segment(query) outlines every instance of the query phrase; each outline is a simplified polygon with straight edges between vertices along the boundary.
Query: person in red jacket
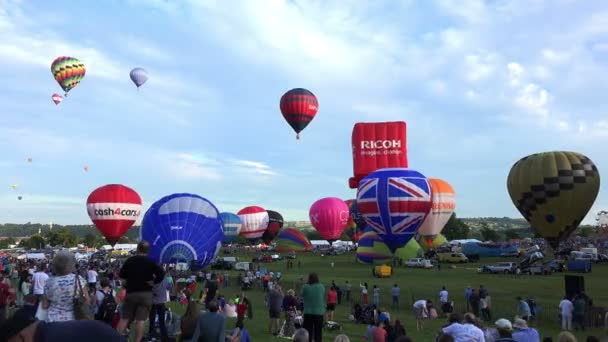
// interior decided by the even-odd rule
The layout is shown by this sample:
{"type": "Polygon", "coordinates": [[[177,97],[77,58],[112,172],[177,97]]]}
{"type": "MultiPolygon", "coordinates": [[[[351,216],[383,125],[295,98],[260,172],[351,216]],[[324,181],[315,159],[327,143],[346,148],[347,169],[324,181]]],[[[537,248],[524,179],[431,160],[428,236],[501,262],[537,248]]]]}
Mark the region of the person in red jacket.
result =
{"type": "Polygon", "coordinates": [[[326,320],[329,321],[333,321],[334,319],[335,308],[337,300],[337,294],[336,289],[332,286],[328,292],[327,293],[326,320]]]}

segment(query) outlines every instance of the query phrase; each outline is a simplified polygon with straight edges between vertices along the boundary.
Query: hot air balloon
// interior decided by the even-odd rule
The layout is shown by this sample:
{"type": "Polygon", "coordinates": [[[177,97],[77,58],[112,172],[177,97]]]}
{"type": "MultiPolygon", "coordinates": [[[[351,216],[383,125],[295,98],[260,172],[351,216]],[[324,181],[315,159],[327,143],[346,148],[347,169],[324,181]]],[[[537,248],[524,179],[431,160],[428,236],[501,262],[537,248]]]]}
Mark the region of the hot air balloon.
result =
{"type": "Polygon", "coordinates": [[[366,222],[362,218],[358,211],[356,200],[352,199],[344,201],[349,207],[349,219],[346,226],[345,231],[346,235],[355,243],[357,243],[364,230],[367,226],[366,222]]]}
{"type": "Polygon", "coordinates": [[[296,88],[288,91],[281,97],[280,104],[280,109],[284,118],[297,134],[296,136],[299,140],[299,134],[314,118],[318,110],[318,101],[314,94],[308,90],[301,88],[296,88]]]}
{"type": "Polygon", "coordinates": [[[250,206],[244,208],[240,210],[237,214],[240,218],[243,224],[240,234],[249,240],[253,241],[261,238],[268,225],[269,220],[269,216],[267,211],[261,207],[255,206],[250,206]]]}
{"type": "Polygon", "coordinates": [[[345,228],[349,218],[349,209],[346,203],[341,199],[333,197],[328,197],[317,200],[311,207],[309,211],[309,216],[311,223],[315,228],[321,237],[331,243],[339,238],[345,228]]]}
{"type": "Polygon", "coordinates": [[[426,252],[432,249],[436,249],[444,244],[449,242],[448,241],[443,234],[439,234],[435,236],[429,239],[430,238],[423,238],[423,237],[419,235],[416,239],[422,249],[426,252]]]}
{"type": "Polygon", "coordinates": [[[89,167],[85,165],[83,168],[83,169],[86,173],[87,171],[88,173],[89,167]]]}
{"type": "Polygon", "coordinates": [[[17,189],[18,185],[19,184],[12,184],[11,188],[12,186],[12,189],[16,190],[14,189],[17,189]]]}
{"type": "Polygon", "coordinates": [[[376,234],[373,230],[369,230],[361,235],[356,253],[358,261],[367,264],[373,264],[377,265],[382,264],[392,264],[393,257],[399,258],[405,261],[414,258],[421,257],[425,254],[416,240],[412,239],[404,246],[395,251],[394,255],[386,245],[380,236],[376,234]]]}
{"type": "Polygon", "coordinates": [[[87,208],[88,214],[97,228],[106,239],[110,245],[114,246],[127,231],[128,231],[138,218],[141,212],[142,201],[139,195],[132,189],[126,186],[119,184],[109,184],[95,189],[89,196],[87,200],[87,208]]]}
{"type": "Polygon", "coordinates": [[[236,214],[224,212],[219,215],[222,221],[224,236],[223,243],[228,244],[232,243],[240,233],[242,226],[242,222],[240,218],[236,214]]]}
{"type": "Polygon", "coordinates": [[[135,85],[136,85],[138,89],[148,80],[148,75],[146,70],[138,67],[139,68],[135,68],[130,71],[130,78],[135,85]]]}
{"type": "Polygon", "coordinates": [[[377,234],[379,234],[392,252],[403,246],[414,237],[418,229],[426,218],[432,206],[431,197],[431,188],[427,178],[419,172],[414,170],[401,168],[390,168],[374,171],[360,181],[357,193],[357,202],[359,211],[365,220],[377,234]]]}
{"type": "Polygon", "coordinates": [[[62,56],[57,58],[52,62],[51,71],[54,77],[57,82],[65,92],[64,96],[67,96],[69,91],[77,86],[85,76],[86,70],[84,64],[77,59],[73,57],[62,56]]]}
{"type": "Polygon", "coordinates": [[[306,252],[311,250],[312,246],[310,242],[306,236],[302,232],[295,228],[287,228],[282,230],[281,230],[275,240],[276,244],[276,248],[277,252],[281,253],[292,252],[306,252]]]}
{"type": "Polygon", "coordinates": [[[30,157],[31,158],[27,158],[27,162],[30,163],[32,163],[33,159],[30,157]]]}
{"type": "Polygon", "coordinates": [[[283,226],[284,222],[281,214],[275,211],[267,210],[269,218],[269,222],[267,228],[264,232],[262,236],[262,240],[266,245],[270,244],[277,235],[283,226]]]}
{"type": "Polygon", "coordinates": [[[419,229],[417,234],[428,240],[426,244],[431,244],[434,237],[440,233],[450,218],[456,206],[454,190],[450,184],[443,180],[435,178],[428,178],[431,188],[431,193],[432,207],[427,217],[419,229]]]}
{"type": "Polygon", "coordinates": [[[57,105],[63,101],[63,97],[60,95],[56,93],[55,92],[52,96],[52,101],[57,105]]]}
{"type": "Polygon", "coordinates": [[[515,206],[537,234],[546,239],[556,251],[561,241],[567,239],[579,225],[592,206],[598,194],[600,183],[600,176],[597,168],[589,158],[580,153],[557,151],[534,154],[523,158],[515,163],[509,173],[507,181],[508,192],[515,206]]]}
{"type": "Polygon", "coordinates": [[[22,200],[22,196],[18,196],[18,200],[22,200]]]}
{"type": "Polygon", "coordinates": [[[180,193],[163,197],[150,207],[142,220],[141,239],[149,242],[151,246],[149,257],[159,263],[171,263],[184,262],[190,265],[194,260],[199,267],[203,267],[211,262],[219,252],[224,237],[220,215],[216,207],[209,200],[194,194],[180,193]]]}

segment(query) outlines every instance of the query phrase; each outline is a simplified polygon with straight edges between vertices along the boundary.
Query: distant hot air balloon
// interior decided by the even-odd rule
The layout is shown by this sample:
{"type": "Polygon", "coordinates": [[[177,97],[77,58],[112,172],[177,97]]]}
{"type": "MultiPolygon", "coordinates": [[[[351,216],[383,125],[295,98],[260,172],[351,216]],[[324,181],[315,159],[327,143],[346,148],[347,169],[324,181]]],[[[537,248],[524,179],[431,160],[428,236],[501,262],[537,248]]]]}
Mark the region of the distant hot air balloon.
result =
{"type": "Polygon", "coordinates": [[[269,216],[267,211],[261,207],[255,206],[250,206],[244,208],[240,210],[237,214],[240,218],[243,224],[241,231],[241,235],[242,235],[249,240],[253,241],[261,238],[268,225],[269,220],[269,216]]]}
{"type": "Polygon", "coordinates": [[[432,206],[431,197],[431,187],[426,177],[418,171],[401,168],[388,168],[374,171],[360,181],[357,193],[357,203],[361,214],[365,220],[377,234],[379,234],[392,252],[403,246],[416,235],[418,229],[426,218],[432,206]]]}
{"type": "Polygon", "coordinates": [[[85,76],[86,70],[84,64],[77,59],[73,57],[62,56],[57,58],[52,62],[51,71],[54,77],[57,82],[65,92],[64,96],[67,96],[69,91],[77,86],[85,76]]]}
{"type": "Polygon", "coordinates": [[[269,218],[269,222],[267,228],[264,232],[262,236],[262,241],[267,245],[271,243],[278,234],[283,226],[284,222],[283,218],[281,214],[275,211],[267,210],[269,218]]]}
{"type": "Polygon", "coordinates": [[[52,96],[52,101],[57,105],[63,101],[63,97],[60,95],[56,93],[55,92],[52,96]]]}
{"type": "Polygon", "coordinates": [[[561,241],[567,239],[578,226],[591,208],[598,194],[600,183],[600,177],[597,167],[589,158],[580,153],[572,152],[557,151],[534,154],[523,158],[514,164],[509,173],[507,181],[508,192],[514,204],[536,233],[547,240],[556,251],[561,241]]]}
{"type": "Polygon", "coordinates": [[[139,68],[135,68],[130,71],[130,77],[132,81],[137,87],[138,88],[142,86],[148,79],[148,75],[146,70],[138,67],[139,68]]]}
{"type": "Polygon", "coordinates": [[[27,158],[27,162],[30,163],[32,163],[33,159],[30,157],[31,158],[27,158]]]}
{"type": "Polygon", "coordinates": [[[11,188],[12,186],[12,189],[17,189],[18,185],[19,184],[12,184],[11,188]]]}
{"type": "Polygon", "coordinates": [[[313,225],[321,237],[331,243],[339,238],[343,232],[349,219],[349,209],[346,203],[341,199],[333,197],[328,197],[317,200],[311,207],[309,211],[309,216],[311,224],[313,225]]]}
{"type": "Polygon", "coordinates": [[[87,210],[90,217],[97,228],[106,239],[110,245],[114,246],[120,239],[131,227],[135,223],[141,212],[142,202],[140,196],[132,189],[126,186],[118,184],[109,184],[95,189],[89,196],[87,200],[87,210]]]}
{"type": "Polygon", "coordinates": [[[236,214],[224,212],[219,215],[222,221],[224,236],[223,243],[228,244],[232,243],[236,238],[239,234],[242,228],[242,222],[240,218],[236,214]]]}
{"type": "Polygon", "coordinates": [[[199,267],[203,267],[211,262],[219,252],[224,237],[220,215],[216,207],[208,200],[198,195],[183,193],[163,197],[150,207],[142,219],[141,239],[150,243],[151,247],[149,257],[159,263],[167,264],[171,263],[184,262],[190,266],[194,260],[199,267]]]}
{"type": "Polygon", "coordinates": [[[18,200],[22,200],[22,196],[18,196],[18,200]]]}
{"type": "Polygon", "coordinates": [[[299,134],[314,118],[318,110],[318,101],[314,94],[308,90],[301,88],[296,88],[288,91],[281,97],[280,104],[280,109],[285,119],[297,134],[296,136],[299,140],[299,134]]]}
{"type": "Polygon", "coordinates": [[[443,180],[435,178],[429,178],[428,180],[431,187],[431,192],[432,208],[425,220],[418,230],[418,235],[419,235],[426,239],[428,244],[432,243],[434,237],[440,233],[450,218],[456,206],[454,190],[450,184],[443,180]]]}
{"type": "Polygon", "coordinates": [[[88,173],[89,167],[85,165],[83,168],[83,169],[86,173],[87,171],[88,173]]]}
{"type": "Polygon", "coordinates": [[[306,236],[299,230],[295,228],[288,228],[281,230],[275,240],[276,244],[276,251],[280,253],[293,252],[306,252],[311,250],[312,246],[310,242],[306,236]]]}

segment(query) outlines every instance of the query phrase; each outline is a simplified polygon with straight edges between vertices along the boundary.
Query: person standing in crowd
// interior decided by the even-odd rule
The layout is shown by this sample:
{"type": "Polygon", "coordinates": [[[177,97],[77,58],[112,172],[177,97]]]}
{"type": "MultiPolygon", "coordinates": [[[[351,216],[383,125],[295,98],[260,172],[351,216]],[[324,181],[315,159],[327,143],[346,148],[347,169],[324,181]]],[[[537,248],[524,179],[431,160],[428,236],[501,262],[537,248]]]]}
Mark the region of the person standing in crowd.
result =
{"type": "Polygon", "coordinates": [[[572,303],[566,295],[560,303],[559,307],[561,318],[561,322],[562,330],[568,331],[572,330],[572,323],[574,307],[572,303]]]}
{"type": "Polygon", "coordinates": [[[139,342],[143,339],[144,331],[144,323],[148,318],[152,304],[152,288],[153,284],[161,282],[164,278],[164,270],[150,259],[147,256],[150,249],[150,244],[146,241],[142,241],[137,244],[136,255],[126,260],[119,273],[119,277],[125,281],[126,294],[124,303],[122,309],[123,314],[116,328],[118,332],[123,334],[129,322],[133,322],[135,326],[135,341],[139,342]]]}
{"type": "Polygon", "coordinates": [[[280,330],[280,320],[283,302],[283,295],[281,287],[277,283],[269,293],[268,296],[269,322],[269,331],[272,336],[277,336],[280,330]]]}
{"type": "Polygon", "coordinates": [[[0,273],[0,324],[4,323],[6,319],[7,315],[7,309],[10,304],[15,301],[15,295],[14,291],[11,286],[6,284],[3,279],[5,279],[4,274],[0,273]]]}
{"type": "Polygon", "coordinates": [[[101,288],[95,292],[95,319],[106,323],[111,325],[114,318],[114,314],[117,307],[116,301],[112,293],[112,288],[111,288],[109,279],[106,277],[102,277],[99,282],[101,288]]]}
{"type": "Polygon", "coordinates": [[[507,319],[501,318],[495,322],[496,330],[497,328],[498,338],[493,342],[517,342],[512,336],[512,332],[513,330],[511,322],[507,319]]]}
{"type": "Polygon", "coordinates": [[[332,287],[331,285],[330,289],[327,294],[326,316],[326,320],[328,321],[332,321],[334,320],[334,316],[336,305],[337,297],[337,293],[333,285],[332,287]]]}
{"type": "Polygon", "coordinates": [[[399,305],[400,289],[396,282],[391,290],[392,300],[392,309],[398,311],[399,311],[399,305]]]}
{"type": "Polygon", "coordinates": [[[467,309],[466,309],[467,311],[471,310],[470,307],[470,299],[473,293],[473,290],[470,285],[465,290],[464,295],[467,309]]]}
{"type": "Polygon", "coordinates": [[[528,321],[531,315],[529,304],[519,296],[515,299],[518,301],[518,307],[517,312],[518,316],[525,320],[526,321],[528,321]]]}
{"type": "Polygon", "coordinates": [[[86,303],[90,303],[89,294],[87,290],[85,279],[74,274],[76,261],[74,255],[70,252],[66,250],[57,253],[52,261],[52,269],[54,276],[45,281],[44,295],[42,301],[42,307],[48,310],[48,322],[61,322],[74,320],[74,297],[83,296],[86,303]]]}
{"type": "Polygon", "coordinates": [[[366,281],[364,284],[360,284],[361,296],[361,300],[360,300],[362,305],[367,305],[368,303],[368,285],[366,281]]]}
{"type": "Polygon", "coordinates": [[[86,274],[88,285],[91,291],[95,291],[96,289],[98,274],[94,265],[90,265],[90,266],[86,274]]]}
{"type": "Polygon", "coordinates": [[[168,339],[167,329],[165,323],[165,316],[166,308],[165,304],[167,300],[167,293],[169,286],[168,277],[163,277],[162,281],[154,285],[152,291],[152,304],[150,312],[149,321],[149,335],[152,336],[155,330],[155,324],[158,316],[158,324],[161,335],[161,341],[166,342],[168,339]]]}
{"type": "Polygon", "coordinates": [[[214,300],[217,293],[218,287],[215,274],[212,274],[210,278],[206,283],[205,287],[206,291],[205,303],[205,307],[207,307],[208,303],[212,300],[214,300]]]}
{"type": "Polygon", "coordinates": [[[573,303],[573,310],[572,321],[574,329],[578,331],[579,329],[583,331],[585,330],[585,321],[587,301],[583,296],[579,294],[575,299],[573,303]]]}
{"type": "MultiPolygon", "coordinates": [[[[218,313],[219,306],[216,300],[210,300],[207,306],[208,311],[200,315],[191,341],[196,342],[225,342],[225,332],[226,328],[225,323],[225,318],[218,313]]],[[[239,324],[243,324],[242,320],[239,324]]]]}
{"type": "Polygon", "coordinates": [[[448,313],[452,311],[451,310],[449,300],[449,294],[445,286],[442,286],[442,290],[439,292],[439,296],[441,308],[443,315],[447,317],[448,313]]]}
{"type": "Polygon", "coordinates": [[[347,280],[345,284],[346,297],[346,301],[349,302],[351,302],[351,292],[352,284],[350,284],[348,280],[347,280]]]}
{"type": "Polygon", "coordinates": [[[316,342],[322,342],[323,317],[325,306],[325,288],[323,284],[319,283],[319,279],[317,273],[309,273],[308,282],[302,288],[302,292],[301,296],[304,303],[303,327],[309,332],[309,342],[315,341],[316,342]]]}
{"type": "Polygon", "coordinates": [[[39,265],[36,269],[38,270],[32,275],[33,294],[37,297],[37,303],[42,300],[44,294],[44,290],[46,282],[49,278],[47,271],[47,264],[43,265],[39,265]]]}
{"type": "Polygon", "coordinates": [[[513,339],[519,342],[536,341],[540,341],[540,337],[538,332],[536,329],[528,327],[528,325],[526,321],[520,318],[515,318],[513,321],[513,326],[514,330],[512,334],[513,339]]]}

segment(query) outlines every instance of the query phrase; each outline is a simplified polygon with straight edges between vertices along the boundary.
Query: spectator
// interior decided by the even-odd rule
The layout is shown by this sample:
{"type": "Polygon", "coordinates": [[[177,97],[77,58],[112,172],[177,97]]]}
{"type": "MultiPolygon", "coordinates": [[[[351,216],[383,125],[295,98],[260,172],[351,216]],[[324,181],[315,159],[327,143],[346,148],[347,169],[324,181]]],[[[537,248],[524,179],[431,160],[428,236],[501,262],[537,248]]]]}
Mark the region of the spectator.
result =
{"type": "Polygon", "coordinates": [[[386,342],[387,332],[384,327],[384,322],[376,322],[376,328],[373,330],[372,335],[372,341],[375,342],[386,342]]]}
{"type": "Polygon", "coordinates": [[[164,278],[164,272],[162,268],[147,257],[150,249],[150,244],[146,241],[141,241],[137,246],[136,255],[126,260],[119,273],[119,277],[125,280],[126,294],[122,309],[123,314],[117,326],[118,332],[122,334],[125,330],[129,322],[133,322],[135,326],[135,342],[141,342],[144,334],[144,323],[148,319],[152,304],[152,289],[154,283],[160,283],[164,278]]]}
{"type": "Polygon", "coordinates": [[[373,303],[377,308],[379,305],[380,300],[379,298],[380,294],[380,290],[375,284],[373,287],[373,303]]]}
{"type": "Polygon", "coordinates": [[[561,331],[557,337],[557,342],[577,342],[577,340],[575,336],[570,332],[566,331],[561,331]]]}
{"type": "MultiPolygon", "coordinates": [[[[203,342],[221,342],[225,341],[225,318],[218,313],[219,306],[216,300],[212,300],[207,304],[208,311],[200,315],[197,322],[192,339],[192,341],[203,342]]],[[[243,322],[239,323],[243,325],[243,322]]]]}
{"type": "Polygon", "coordinates": [[[98,274],[94,265],[90,265],[89,269],[86,274],[87,278],[88,285],[91,291],[95,291],[96,289],[98,274]]]}
{"type": "Polygon", "coordinates": [[[280,318],[282,309],[283,299],[283,295],[280,285],[275,286],[269,290],[268,298],[269,318],[270,318],[269,325],[269,331],[273,336],[277,336],[279,332],[280,328],[280,318]]]}
{"type": "Polygon", "coordinates": [[[348,336],[344,334],[340,334],[335,337],[334,342],[350,342],[350,340],[348,336]]]}
{"type": "Polygon", "coordinates": [[[86,283],[84,277],[74,275],[76,261],[74,255],[68,251],[60,251],[54,257],[52,263],[52,268],[54,276],[45,281],[44,291],[45,295],[42,301],[42,307],[48,310],[48,322],[61,322],[75,320],[74,311],[74,297],[82,295],[88,303],[89,301],[89,294],[86,288],[86,283]]]}
{"type": "Polygon", "coordinates": [[[406,331],[404,327],[401,323],[401,321],[397,319],[394,324],[392,331],[393,329],[394,338],[397,339],[402,336],[407,336],[406,331]]]}
{"type": "Polygon", "coordinates": [[[326,319],[328,321],[333,321],[334,319],[334,314],[336,306],[337,297],[337,293],[334,287],[332,286],[328,292],[327,294],[327,298],[326,313],[327,314],[326,319]]]}
{"type": "Polygon", "coordinates": [[[399,305],[400,289],[398,285],[396,284],[395,283],[392,289],[391,288],[392,302],[392,309],[398,311],[399,311],[399,305]]]}
{"type": "Polygon", "coordinates": [[[15,312],[14,317],[18,318],[21,321],[25,321],[34,320],[37,309],[36,302],[36,298],[33,294],[29,294],[24,297],[23,302],[24,300],[24,305],[20,309],[15,312]]]}
{"type": "Polygon", "coordinates": [[[464,318],[463,327],[465,328],[466,334],[468,337],[467,341],[476,342],[484,342],[485,340],[484,332],[477,325],[478,321],[475,316],[471,313],[465,313],[464,318]]]}
{"type": "Polygon", "coordinates": [[[282,332],[283,336],[292,336],[295,331],[295,320],[297,313],[297,307],[298,303],[295,297],[295,293],[293,289],[289,289],[287,293],[283,300],[283,310],[285,313],[285,319],[284,328],[282,332]]]}
{"type": "Polygon", "coordinates": [[[106,323],[111,325],[114,318],[114,314],[117,307],[117,304],[112,292],[109,279],[105,277],[99,281],[100,289],[95,292],[95,319],[106,323]]]}
{"type": "Polygon", "coordinates": [[[15,296],[14,290],[12,289],[10,285],[5,282],[5,277],[4,273],[0,273],[0,325],[6,320],[7,314],[7,310],[10,304],[14,304],[15,296]]]}
{"type": "Polygon", "coordinates": [[[573,315],[572,322],[575,330],[579,331],[579,328],[584,331],[585,329],[585,322],[586,308],[587,302],[583,296],[578,295],[575,300],[573,304],[573,315]]]}
{"type": "Polygon", "coordinates": [[[298,328],[294,334],[293,338],[293,342],[309,342],[310,340],[309,334],[308,330],[307,330],[303,328],[298,328]]]}
{"type": "Polygon", "coordinates": [[[352,285],[348,282],[350,281],[346,281],[345,284],[346,297],[346,301],[349,302],[351,301],[351,291],[352,285]]]}
{"type": "Polygon", "coordinates": [[[71,341],[104,342],[110,341],[121,342],[128,342],[125,338],[121,336],[113,329],[109,326],[98,321],[90,320],[55,322],[48,323],[43,321],[29,320],[30,321],[21,320],[17,317],[13,317],[0,328],[0,341],[16,342],[41,341],[71,341]]]}
{"type": "Polygon", "coordinates": [[[561,316],[561,322],[562,330],[563,330],[567,331],[572,330],[572,321],[574,308],[573,304],[569,299],[568,297],[564,297],[564,299],[560,302],[559,307],[560,312],[561,316]]]}
{"type": "Polygon", "coordinates": [[[44,290],[46,282],[49,278],[47,271],[47,265],[39,265],[36,272],[32,276],[32,281],[33,293],[37,298],[37,304],[41,301],[44,294],[44,290]]]}
{"type": "Polygon", "coordinates": [[[318,342],[322,342],[323,317],[325,306],[325,287],[319,283],[319,279],[317,273],[310,273],[308,279],[308,283],[303,286],[302,291],[302,297],[304,304],[303,326],[309,332],[309,342],[313,341],[318,342]]]}
{"type": "Polygon", "coordinates": [[[518,301],[518,307],[517,312],[518,316],[519,316],[526,321],[530,320],[531,312],[530,307],[528,303],[519,296],[515,299],[518,301]]]}
{"type": "Polygon", "coordinates": [[[427,300],[422,299],[417,301],[413,304],[414,313],[416,320],[416,327],[418,331],[423,329],[424,318],[425,319],[429,317],[428,310],[429,306],[433,303],[429,300],[427,300]]]}
{"type": "Polygon", "coordinates": [[[184,314],[181,319],[180,325],[181,331],[181,341],[186,342],[191,341],[193,335],[195,330],[200,312],[199,304],[195,301],[190,301],[184,314]]]}
{"type": "Polygon", "coordinates": [[[167,277],[163,277],[162,281],[158,283],[153,286],[152,295],[152,304],[149,317],[149,335],[152,336],[155,330],[156,322],[158,316],[158,324],[161,335],[161,340],[165,342],[168,338],[167,329],[165,323],[165,316],[166,308],[165,304],[167,300],[167,292],[170,285],[168,281],[167,277]]]}
{"type": "Polygon", "coordinates": [[[242,321],[238,321],[235,328],[231,333],[231,335],[226,338],[226,342],[251,342],[251,338],[248,332],[244,327],[244,322],[242,321]]]}
{"type": "Polygon", "coordinates": [[[511,322],[506,319],[502,318],[498,320],[495,323],[497,330],[498,335],[498,339],[495,340],[495,342],[518,342],[512,338],[512,330],[513,330],[511,322]]]}
{"type": "Polygon", "coordinates": [[[477,292],[477,291],[473,289],[471,290],[471,294],[469,297],[469,302],[471,310],[474,315],[479,316],[480,314],[480,297],[477,292]]]}
{"type": "Polygon", "coordinates": [[[520,318],[514,318],[513,325],[514,331],[512,334],[513,339],[519,342],[533,342],[540,341],[540,337],[537,330],[533,328],[529,328],[526,321],[520,318]]]}

